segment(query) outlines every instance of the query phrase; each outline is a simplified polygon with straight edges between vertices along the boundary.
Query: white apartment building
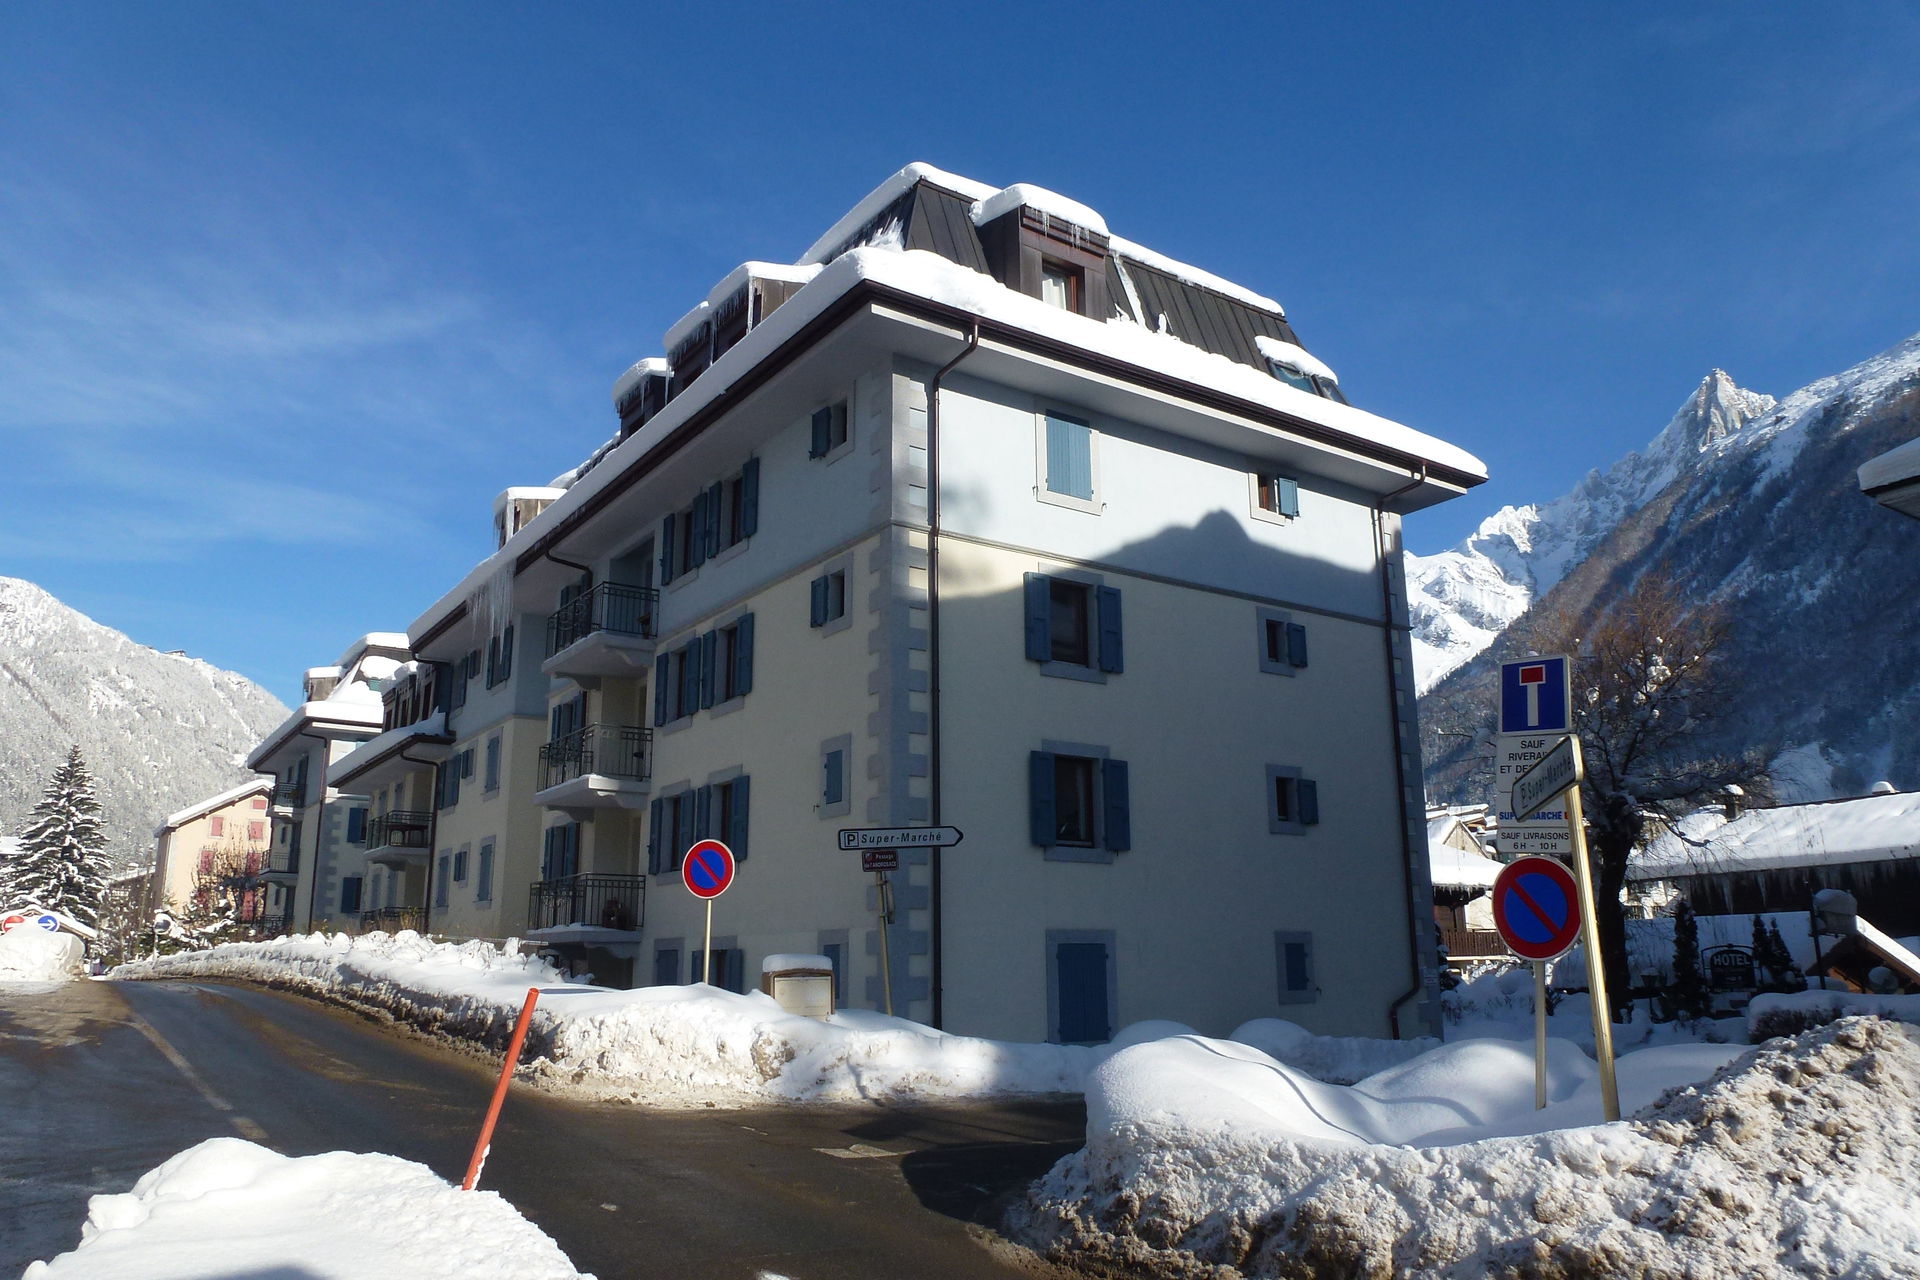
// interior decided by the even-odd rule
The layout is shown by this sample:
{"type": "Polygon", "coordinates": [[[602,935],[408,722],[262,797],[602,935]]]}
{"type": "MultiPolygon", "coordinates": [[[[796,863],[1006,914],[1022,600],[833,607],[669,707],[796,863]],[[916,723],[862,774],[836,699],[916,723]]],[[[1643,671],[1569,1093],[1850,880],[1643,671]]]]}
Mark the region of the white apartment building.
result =
{"type": "Polygon", "coordinates": [[[246,767],[275,777],[270,797],[271,843],[261,876],[269,887],[268,913],[284,917],[292,931],[305,932],[320,928],[352,930],[358,926],[366,870],[367,802],[365,797],[329,786],[328,766],[381,730],[381,691],[408,655],[404,635],[372,632],[355,641],[335,665],[308,669],[303,680],[303,702],[249,754],[246,767]]]}
{"type": "Polygon", "coordinates": [[[417,888],[435,931],[538,938],[605,982],[750,984],[767,954],[819,951],[836,965],[842,1004],[877,1008],[883,1000],[877,881],[835,839],[840,828],[951,825],[965,833],[958,847],[901,851],[888,939],[895,1011],[960,1033],[1092,1042],[1137,1019],[1170,1018],[1219,1034],[1254,1016],[1284,1016],[1327,1034],[1433,1031],[1435,943],[1400,550],[1400,517],[1484,481],[1483,465],[1457,448],[1352,406],[1273,301],[1112,235],[1095,211],[1030,185],[996,189],[916,164],[881,184],[794,264],[745,263],[615,384],[620,434],[553,488],[509,491],[495,505],[496,552],[413,623],[407,642],[436,689],[387,715],[383,737],[334,769],[333,783],[372,796],[375,813],[432,818],[389,865],[417,888]],[[724,838],[740,858],[737,882],[716,904],[713,954],[700,957],[704,910],[676,874],[690,842],[724,838]]]}

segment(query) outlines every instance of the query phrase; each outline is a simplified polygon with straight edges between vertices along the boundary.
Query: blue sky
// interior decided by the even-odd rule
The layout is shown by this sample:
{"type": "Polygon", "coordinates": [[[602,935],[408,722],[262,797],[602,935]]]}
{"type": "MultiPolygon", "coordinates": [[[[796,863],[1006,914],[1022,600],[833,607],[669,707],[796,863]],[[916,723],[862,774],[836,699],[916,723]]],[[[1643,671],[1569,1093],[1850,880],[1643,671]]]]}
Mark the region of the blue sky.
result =
{"type": "Polygon", "coordinates": [[[738,261],[793,258],[877,181],[914,158],[998,184],[1033,181],[1093,205],[1119,233],[1275,296],[1359,404],[1474,449],[1495,477],[1468,497],[1410,522],[1413,550],[1449,546],[1501,503],[1548,499],[1652,437],[1709,367],[1778,395],[1920,331],[1920,10],[1901,4],[1104,6],[211,4],[0,5],[0,574],[27,578],[143,643],[191,651],[295,697],[300,674],[369,629],[401,629],[487,551],[492,495],[564,471],[614,430],[610,382],[738,261]]]}

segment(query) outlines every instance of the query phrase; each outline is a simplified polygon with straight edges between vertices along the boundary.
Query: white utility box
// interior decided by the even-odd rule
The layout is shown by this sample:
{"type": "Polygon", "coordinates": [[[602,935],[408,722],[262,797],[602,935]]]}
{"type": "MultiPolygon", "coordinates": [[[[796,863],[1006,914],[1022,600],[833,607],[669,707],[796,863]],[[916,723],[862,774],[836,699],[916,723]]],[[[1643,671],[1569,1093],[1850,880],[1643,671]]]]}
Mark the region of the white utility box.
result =
{"type": "Polygon", "coordinates": [[[788,953],[768,955],[762,962],[761,991],[770,995],[788,1012],[823,1020],[835,1012],[832,961],[825,955],[788,953]]]}

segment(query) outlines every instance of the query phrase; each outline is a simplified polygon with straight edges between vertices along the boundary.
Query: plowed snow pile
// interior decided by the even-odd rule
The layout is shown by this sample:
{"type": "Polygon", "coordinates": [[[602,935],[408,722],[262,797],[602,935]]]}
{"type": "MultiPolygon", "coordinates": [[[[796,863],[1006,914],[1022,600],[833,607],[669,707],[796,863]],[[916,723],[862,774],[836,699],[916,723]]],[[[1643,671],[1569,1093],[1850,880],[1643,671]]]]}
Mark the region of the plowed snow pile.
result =
{"type": "MultiPolygon", "coordinates": [[[[1115,1054],[1089,1081],[1088,1147],[1063,1160],[1031,1189],[1013,1228],[1042,1251],[1178,1274],[1274,1277],[1639,1277],[1649,1280],[1731,1277],[1895,1278],[1920,1272],[1920,1028],[1885,1020],[1853,1018],[1746,1051],[1703,1082],[1677,1087],[1620,1123],[1493,1138],[1487,1132],[1520,1132],[1524,1117],[1480,1115],[1459,1107],[1454,1128],[1434,1127],[1452,1099],[1407,1089],[1410,1063],[1344,1090],[1233,1054],[1265,1081],[1259,1087],[1196,1059],[1184,1070],[1172,1040],[1115,1054]]],[[[1185,1041],[1190,1054],[1217,1042],[1185,1041]]]]}

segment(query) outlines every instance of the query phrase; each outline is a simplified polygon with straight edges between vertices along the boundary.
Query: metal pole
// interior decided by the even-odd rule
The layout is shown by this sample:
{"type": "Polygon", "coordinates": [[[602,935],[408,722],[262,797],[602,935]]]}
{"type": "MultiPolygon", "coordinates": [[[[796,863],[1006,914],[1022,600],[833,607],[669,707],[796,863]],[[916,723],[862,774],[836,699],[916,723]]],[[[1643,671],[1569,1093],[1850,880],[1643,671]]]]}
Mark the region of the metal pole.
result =
{"type": "Polygon", "coordinates": [[[1575,783],[1566,791],[1574,857],[1574,866],[1580,903],[1582,943],[1585,948],[1596,1056],[1600,1074],[1604,1119],[1609,1122],[1621,1119],[1611,1033],[1610,1006],[1605,980],[1604,963],[1599,944],[1591,870],[1585,833],[1580,781],[1585,775],[1580,740],[1576,734],[1570,738],[1575,765],[1575,783]]]}
{"type": "Polygon", "coordinates": [[[1547,1088],[1546,1083],[1548,1026],[1546,991],[1546,962],[1536,960],[1532,965],[1534,973],[1535,1019],[1535,1104],[1536,1110],[1544,1108],[1547,1104],[1547,1088]]]}
{"type": "Polygon", "coordinates": [[[713,925],[713,899],[708,897],[705,901],[706,906],[705,925],[705,938],[702,955],[702,981],[711,986],[712,929],[713,925]]]}
{"type": "Polygon", "coordinates": [[[500,1075],[462,1186],[463,1190],[474,1190],[490,1149],[491,1139],[516,1065],[520,1055],[539,993],[538,988],[529,988],[514,1028],[500,1075]]]}
{"type": "Polygon", "coordinates": [[[893,993],[892,989],[888,927],[892,913],[890,883],[884,870],[876,874],[876,904],[878,912],[879,945],[883,984],[884,1011],[889,1017],[894,1015],[893,993]]]}

